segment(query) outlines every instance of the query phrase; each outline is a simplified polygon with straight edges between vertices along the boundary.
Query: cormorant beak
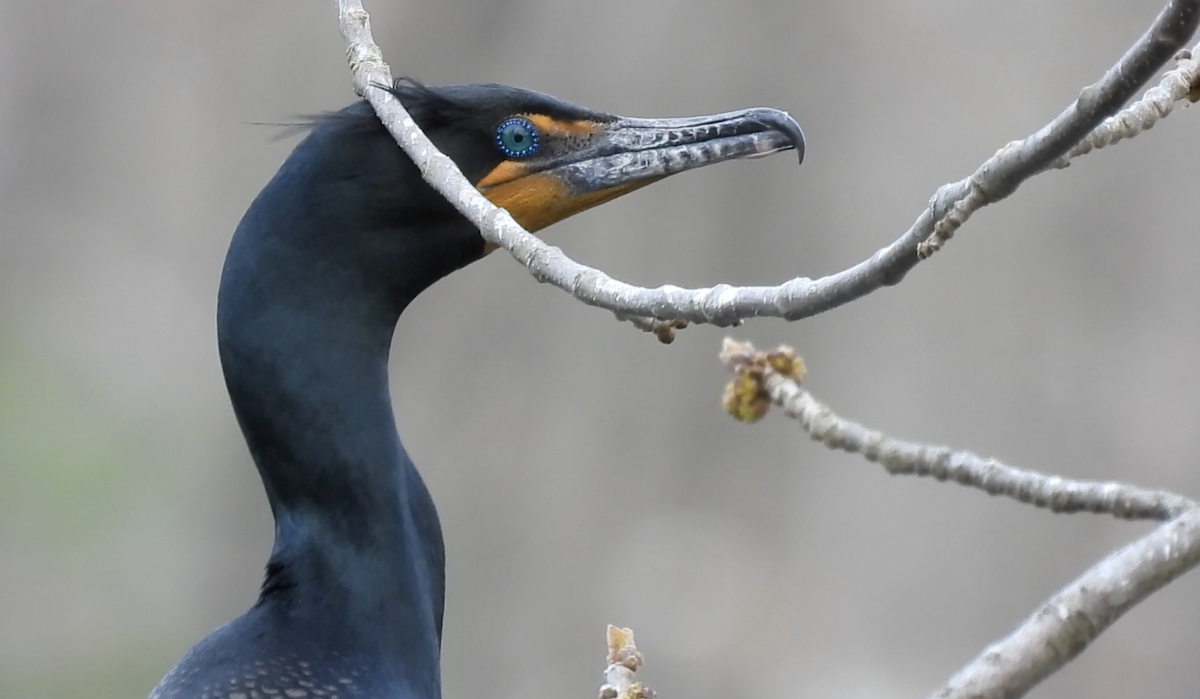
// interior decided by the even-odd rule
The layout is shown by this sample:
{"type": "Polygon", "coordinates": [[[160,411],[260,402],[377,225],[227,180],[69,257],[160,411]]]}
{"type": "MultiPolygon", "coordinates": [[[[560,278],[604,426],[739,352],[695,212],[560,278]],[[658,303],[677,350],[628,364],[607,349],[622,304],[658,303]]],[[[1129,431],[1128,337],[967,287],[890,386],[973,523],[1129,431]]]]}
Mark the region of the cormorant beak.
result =
{"type": "Polygon", "coordinates": [[[505,209],[526,229],[534,232],[579,212],[598,205],[676,173],[734,159],[760,157],[787,150],[796,150],[802,162],[806,143],[799,125],[785,112],[764,107],[715,115],[672,119],[645,119],[617,117],[606,120],[561,121],[539,114],[521,115],[538,129],[539,150],[529,158],[505,160],[475,185],[492,203],[505,209]]]}

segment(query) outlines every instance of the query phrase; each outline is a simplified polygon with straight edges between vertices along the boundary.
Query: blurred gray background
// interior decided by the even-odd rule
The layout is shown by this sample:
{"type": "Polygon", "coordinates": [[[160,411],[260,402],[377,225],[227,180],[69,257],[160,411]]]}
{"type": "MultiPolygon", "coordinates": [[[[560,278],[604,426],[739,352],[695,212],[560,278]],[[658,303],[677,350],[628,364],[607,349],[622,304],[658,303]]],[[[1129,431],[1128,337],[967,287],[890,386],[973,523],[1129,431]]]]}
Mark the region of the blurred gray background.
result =
{"type": "MultiPolygon", "coordinates": [[[[778,414],[752,427],[734,423],[719,407],[726,375],[714,358],[725,330],[694,327],[669,348],[531,278],[499,253],[435,286],[401,320],[392,369],[400,431],[440,505],[450,559],[443,678],[447,698],[593,697],[600,682],[605,622],[633,626],[649,662],[641,674],[666,699],[923,696],[1092,562],[1148,529],[1093,516],[1055,516],[946,484],[887,477],[876,465],[817,446],[778,414]]],[[[325,0],[0,2],[0,698],[142,697],[191,644],[253,603],[272,538],[267,505],[227,403],[215,350],[214,299],[224,249],[241,213],[295,143],[267,124],[342,106],[353,99],[332,3],[325,0]]],[[[810,148],[802,169],[788,155],[685,174],[555,227],[546,236],[582,261],[639,284],[767,283],[834,272],[866,257],[904,231],[940,184],[963,177],[1000,146],[1039,127],[1105,71],[1159,12],[1156,0],[728,2],[696,0],[370,2],[375,34],[395,72],[433,83],[496,81],[538,89],[599,109],[634,116],[677,116],[766,104],[789,110],[805,128],[810,148]]],[[[732,333],[762,344],[793,343],[809,361],[811,390],[845,415],[905,438],[966,447],[1022,466],[1086,478],[1123,479],[1200,496],[1200,333],[1196,169],[1200,113],[1185,109],[1140,138],[1029,182],[1013,199],[979,213],[951,244],[899,286],[800,324],[762,319],[732,333]]],[[[1039,697],[1195,697],[1200,691],[1200,576],[1192,573],[1128,615],[1084,656],[1034,692],[1039,697]]]]}

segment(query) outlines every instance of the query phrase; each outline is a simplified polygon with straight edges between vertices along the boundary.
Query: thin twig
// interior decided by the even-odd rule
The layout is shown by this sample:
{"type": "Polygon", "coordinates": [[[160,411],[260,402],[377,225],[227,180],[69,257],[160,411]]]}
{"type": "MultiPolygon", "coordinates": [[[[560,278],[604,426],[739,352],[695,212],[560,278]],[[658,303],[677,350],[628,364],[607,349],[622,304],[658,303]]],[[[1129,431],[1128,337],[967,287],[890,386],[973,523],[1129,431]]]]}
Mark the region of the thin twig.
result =
{"type": "Polygon", "coordinates": [[[1194,94],[1200,86],[1200,43],[1192,48],[1180,51],[1175,57],[1176,68],[1164,74],[1158,85],[1148,90],[1142,98],[1107,119],[1070,150],[1067,154],[1051,163],[1048,168],[1065,168],[1075,158],[1135,136],[1148,129],[1172,113],[1177,103],[1185,101],[1196,102],[1194,94]]]}
{"type": "Polygon", "coordinates": [[[792,377],[772,357],[786,356],[787,352],[761,353],[749,344],[726,339],[721,352],[721,361],[736,374],[728,393],[740,398],[739,404],[726,406],[739,418],[762,416],[766,400],[781,407],[786,415],[795,419],[812,438],[830,448],[861,454],[868,460],[879,463],[889,474],[924,476],[982,490],[990,495],[1006,497],[1057,513],[1092,512],[1129,520],[1168,520],[1196,507],[1196,501],[1168,491],[1147,489],[1125,483],[1070,479],[1015,467],[969,452],[900,440],[841,417],[817,400],[792,377]]]}
{"type": "MultiPolygon", "coordinates": [[[[900,281],[919,261],[918,246],[935,233],[935,224],[940,225],[938,241],[944,242],[978,207],[1007,197],[1024,181],[1043,170],[1079,142],[1105,118],[1114,113],[1186,43],[1200,20],[1200,0],[1172,0],[1142,38],[1095,84],[1085,89],[1071,106],[1041,130],[990,158],[970,178],[941,187],[910,229],[896,241],[847,270],[815,280],[798,277],[777,286],[737,287],[725,285],[690,290],[668,285],[652,289],[629,285],[571,260],[560,249],[543,243],[477,192],[447,157],[438,152],[392,95],[374,87],[391,84],[391,74],[371,36],[367,14],[358,0],[338,0],[343,35],[348,43],[348,56],[357,92],[366,98],[400,145],[417,164],[428,182],[479,228],[485,239],[508,250],[539,281],[551,283],[588,304],[633,315],[729,326],[745,318],[769,316],[795,320],[824,312],[900,281]]],[[[931,242],[927,253],[941,243],[931,242]]]]}

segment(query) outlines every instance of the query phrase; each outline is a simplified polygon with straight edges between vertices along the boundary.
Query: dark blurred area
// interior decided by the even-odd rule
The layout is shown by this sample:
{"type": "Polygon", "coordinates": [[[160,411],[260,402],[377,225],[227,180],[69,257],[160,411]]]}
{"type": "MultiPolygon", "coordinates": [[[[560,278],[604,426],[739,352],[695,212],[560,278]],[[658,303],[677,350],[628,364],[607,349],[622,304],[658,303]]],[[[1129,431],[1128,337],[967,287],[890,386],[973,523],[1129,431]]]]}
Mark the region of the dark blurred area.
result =
{"type": "MultiPolygon", "coordinates": [[[[666,699],[923,696],[1093,562],[1148,528],[1087,515],[1055,516],[954,486],[886,476],[880,468],[816,445],[777,413],[753,427],[735,423],[720,408],[725,373],[715,358],[723,335],[796,346],[810,365],[809,388],[840,412],[899,437],[971,449],[1022,466],[1082,478],[1119,479],[1200,496],[1200,336],[1196,161],[1200,114],[1185,108],[1146,134],[1029,182],[1011,199],[977,214],[948,247],[897,286],[803,323],[758,320],[738,329],[690,328],[669,348],[533,279],[502,252],[436,285],[405,314],[393,350],[393,385],[401,434],[440,505],[450,562],[443,668],[446,697],[594,697],[601,680],[605,623],[633,626],[648,661],[640,675],[666,699]]],[[[191,644],[253,603],[272,537],[269,509],[227,402],[215,350],[214,301],[224,250],[241,213],[294,145],[277,125],[354,100],[333,4],[325,0],[0,2],[0,698],[142,697],[191,644]]],[[[434,84],[495,81],[541,90],[590,107],[630,116],[679,116],[767,104],[791,111],[809,137],[803,168],[789,155],[685,174],[559,225],[546,236],[578,259],[636,284],[767,283],[834,272],[861,260],[905,231],[940,184],[963,177],[1001,146],[1040,127],[1107,69],[1150,24],[1158,1],[713,3],[703,0],[480,0],[367,4],[392,71],[434,84]]],[[[1194,698],[1200,690],[1200,576],[1191,574],[1133,611],[1035,696],[1194,698]]]]}

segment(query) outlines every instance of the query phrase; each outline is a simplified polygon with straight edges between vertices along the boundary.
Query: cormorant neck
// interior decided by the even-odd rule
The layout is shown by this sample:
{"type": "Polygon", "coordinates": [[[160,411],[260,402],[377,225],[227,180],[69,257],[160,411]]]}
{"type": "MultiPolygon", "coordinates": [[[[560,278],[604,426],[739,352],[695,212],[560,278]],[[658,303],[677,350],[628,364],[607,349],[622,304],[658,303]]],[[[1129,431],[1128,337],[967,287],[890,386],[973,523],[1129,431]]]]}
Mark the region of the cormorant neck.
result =
{"type": "Polygon", "coordinates": [[[223,271],[218,302],[219,351],[234,409],[267,493],[276,523],[275,542],[255,617],[271,619],[264,633],[273,644],[316,644],[317,650],[344,648],[386,659],[404,681],[436,690],[444,594],[444,550],[435,506],[397,435],[388,386],[387,362],[393,332],[401,312],[417,294],[442,276],[480,256],[483,244],[477,233],[440,198],[397,203],[396,192],[432,193],[393,142],[335,124],[318,127],[296,150],[248,210],[235,233],[223,271]]]}
{"type": "Polygon", "coordinates": [[[259,606],[275,606],[299,627],[296,631],[315,638],[344,638],[350,645],[366,644],[385,654],[390,646],[413,672],[436,668],[444,597],[444,556],[439,521],[431,498],[397,436],[388,386],[388,351],[397,313],[360,304],[318,303],[294,290],[262,286],[262,270],[241,269],[232,255],[223,279],[219,302],[219,350],[233,406],[267,493],[276,524],[275,541],[259,606]],[[431,643],[423,655],[413,651],[431,643]]]}

